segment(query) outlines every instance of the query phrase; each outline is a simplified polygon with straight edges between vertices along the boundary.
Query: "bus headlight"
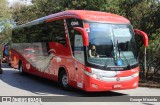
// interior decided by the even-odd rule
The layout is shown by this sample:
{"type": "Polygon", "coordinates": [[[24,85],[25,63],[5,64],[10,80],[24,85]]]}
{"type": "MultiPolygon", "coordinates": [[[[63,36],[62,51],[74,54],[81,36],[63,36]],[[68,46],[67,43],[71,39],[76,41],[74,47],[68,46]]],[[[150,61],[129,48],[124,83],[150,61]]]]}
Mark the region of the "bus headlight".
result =
{"type": "Polygon", "coordinates": [[[84,70],[84,73],[89,76],[95,79],[100,79],[102,77],[100,75],[93,73],[87,72],[89,71],[84,70]]]}
{"type": "Polygon", "coordinates": [[[136,73],[130,76],[135,78],[139,76],[139,72],[136,73]]]}

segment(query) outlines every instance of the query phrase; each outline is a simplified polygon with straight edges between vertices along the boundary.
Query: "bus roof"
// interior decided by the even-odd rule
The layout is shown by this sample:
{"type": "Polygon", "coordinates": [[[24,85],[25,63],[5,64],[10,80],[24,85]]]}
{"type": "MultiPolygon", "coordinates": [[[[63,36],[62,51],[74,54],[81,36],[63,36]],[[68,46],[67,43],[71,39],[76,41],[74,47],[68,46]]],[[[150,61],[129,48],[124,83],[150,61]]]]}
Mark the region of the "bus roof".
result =
{"type": "Polygon", "coordinates": [[[81,10],[65,10],[67,11],[60,12],[46,16],[32,21],[26,24],[21,25],[15,28],[28,26],[40,23],[44,21],[49,22],[53,21],[54,20],[69,18],[77,18],[88,21],[98,22],[113,23],[124,24],[128,24],[130,23],[128,19],[127,19],[122,16],[117,15],[115,14],[103,12],[97,11],[81,10]]]}
{"type": "Polygon", "coordinates": [[[52,19],[59,18],[64,18],[62,17],[67,18],[78,18],[84,20],[91,21],[100,22],[115,23],[130,23],[129,20],[121,16],[115,14],[103,12],[97,11],[81,10],[68,10],[66,11],[61,12],[54,14],[52,14],[46,17],[47,18],[46,21],[51,21],[52,19]]]}

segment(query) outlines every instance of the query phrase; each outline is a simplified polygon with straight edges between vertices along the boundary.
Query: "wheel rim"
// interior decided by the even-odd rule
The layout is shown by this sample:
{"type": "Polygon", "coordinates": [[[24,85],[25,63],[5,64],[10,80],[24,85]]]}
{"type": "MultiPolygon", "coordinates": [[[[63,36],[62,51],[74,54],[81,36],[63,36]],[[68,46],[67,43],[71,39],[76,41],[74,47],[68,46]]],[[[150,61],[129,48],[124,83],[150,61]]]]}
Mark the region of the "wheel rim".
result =
{"type": "Polygon", "coordinates": [[[68,78],[66,74],[64,74],[62,78],[62,83],[64,87],[67,87],[68,85],[68,78]]]}

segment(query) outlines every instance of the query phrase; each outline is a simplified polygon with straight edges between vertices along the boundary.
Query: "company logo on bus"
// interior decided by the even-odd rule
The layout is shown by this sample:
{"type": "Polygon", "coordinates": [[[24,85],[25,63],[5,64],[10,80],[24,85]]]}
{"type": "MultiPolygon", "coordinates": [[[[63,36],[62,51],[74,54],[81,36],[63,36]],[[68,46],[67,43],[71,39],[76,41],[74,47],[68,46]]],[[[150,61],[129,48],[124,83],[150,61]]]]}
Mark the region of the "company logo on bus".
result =
{"type": "Polygon", "coordinates": [[[78,26],[80,24],[77,22],[71,22],[71,25],[74,26],[78,26]]]}
{"type": "Polygon", "coordinates": [[[120,81],[120,78],[118,77],[115,79],[118,81],[120,81]]]}

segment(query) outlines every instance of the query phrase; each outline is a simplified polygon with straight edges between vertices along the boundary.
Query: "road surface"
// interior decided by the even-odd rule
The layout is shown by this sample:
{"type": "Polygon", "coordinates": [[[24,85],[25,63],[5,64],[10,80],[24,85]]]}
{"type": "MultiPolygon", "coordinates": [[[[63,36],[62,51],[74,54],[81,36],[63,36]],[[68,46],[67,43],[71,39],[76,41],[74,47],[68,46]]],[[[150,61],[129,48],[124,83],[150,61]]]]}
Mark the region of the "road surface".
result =
{"type": "MultiPolygon", "coordinates": [[[[0,74],[0,96],[35,96],[33,97],[40,96],[62,96],[81,97],[94,97],[95,101],[96,99],[100,99],[100,97],[105,98],[112,98],[116,101],[115,99],[124,98],[122,97],[129,96],[160,96],[160,89],[152,88],[145,88],[140,87],[136,89],[127,90],[113,91],[108,92],[88,93],[75,89],[73,89],[69,91],[64,91],[57,85],[59,84],[52,81],[46,79],[40,78],[36,76],[30,75],[20,75],[18,71],[12,68],[11,68],[6,64],[2,64],[3,74],[0,74]]],[[[129,105],[160,105],[160,102],[83,102],[84,105],[129,105]]],[[[74,102],[52,102],[52,105],[62,104],[63,105],[71,105],[76,103],[74,102]]],[[[50,102],[35,102],[34,105],[46,105],[51,104],[50,102]]],[[[10,103],[0,102],[0,105],[10,105],[8,104],[14,105],[14,104],[18,105],[21,103],[10,103]]],[[[31,103],[26,102],[21,105],[32,105],[32,103],[31,103]]],[[[77,105],[81,105],[82,104],[81,101],[80,102],[76,102],[77,105]]]]}

